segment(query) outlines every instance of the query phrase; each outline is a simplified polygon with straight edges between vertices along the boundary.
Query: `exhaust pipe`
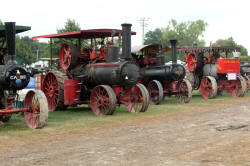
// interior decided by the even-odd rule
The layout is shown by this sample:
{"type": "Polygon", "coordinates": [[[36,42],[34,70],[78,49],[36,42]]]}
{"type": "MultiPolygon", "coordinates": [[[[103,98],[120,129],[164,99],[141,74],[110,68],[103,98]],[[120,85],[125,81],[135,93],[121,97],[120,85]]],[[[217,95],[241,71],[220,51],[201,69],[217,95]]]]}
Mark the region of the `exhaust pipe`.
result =
{"type": "Polygon", "coordinates": [[[7,44],[8,55],[7,56],[7,64],[9,65],[13,64],[17,64],[16,60],[15,49],[15,39],[16,29],[15,22],[5,22],[5,32],[7,44]]]}
{"type": "Polygon", "coordinates": [[[121,58],[126,60],[130,60],[131,58],[131,28],[132,24],[130,24],[124,23],[126,24],[122,24],[122,56],[121,58]]]}
{"type": "Polygon", "coordinates": [[[172,52],[172,64],[177,64],[177,60],[176,49],[177,40],[170,40],[172,52]]]}

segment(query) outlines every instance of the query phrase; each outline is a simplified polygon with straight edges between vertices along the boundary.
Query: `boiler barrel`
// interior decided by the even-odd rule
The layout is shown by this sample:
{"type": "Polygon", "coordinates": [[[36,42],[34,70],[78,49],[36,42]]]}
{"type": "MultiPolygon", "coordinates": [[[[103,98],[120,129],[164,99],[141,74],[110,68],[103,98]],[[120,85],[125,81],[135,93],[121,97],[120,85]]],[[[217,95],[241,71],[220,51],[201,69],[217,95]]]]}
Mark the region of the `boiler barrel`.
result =
{"type": "Polygon", "coordinates": [[[86,70],[87,72],[87,77],[88,75],[87,81],[88,81],[97,85],[99,84],[114,85],[125,86],[130,85],[134,85],[138,83],[139,77],[139,69],[137,65],[132,62],[126,61],[125,62],[113,63],[108,64],[106,63],[88,65],[86,70]]]}
{"type": "Polygon", "coordinates": [[[173,65],[156,66],[158,67],[149,68],[145,68],[140,71],[141,75],[145,78],[154,79],[162,81],[182,81],[185,76],[185,70],[183,66],[178,64],[171,64],[173,65]]]}

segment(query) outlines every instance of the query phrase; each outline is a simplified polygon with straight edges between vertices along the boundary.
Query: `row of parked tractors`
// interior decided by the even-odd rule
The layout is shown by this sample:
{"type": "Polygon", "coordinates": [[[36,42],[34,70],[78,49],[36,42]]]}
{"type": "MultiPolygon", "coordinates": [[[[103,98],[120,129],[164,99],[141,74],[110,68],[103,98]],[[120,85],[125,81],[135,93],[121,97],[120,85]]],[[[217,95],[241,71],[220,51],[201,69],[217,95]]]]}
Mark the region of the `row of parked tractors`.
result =
{"type": "Polygon", "coordinates": [[[0,52],[2,64],[0,66],[0,94],[1,100],[0,121],[8,121],[12,113],[24,112],[25,118],[29,127],[34,128],[40,128],[44,126],[48,118],[48,111],[53,111],[57,109],[67,109],[68,106],[76,106],[82,104],[88,104],[95,115],[112,115],[116,109],[117,106],[124,105],[129,112],[145,112],[148,108],[149,104],[160,104],[167,95],[168,97],[175,96],[182,103],[188,103],[192,97],[192,89],[196,89],[200,88],[201,93],[204,98],[213,98],[227,89],[235,97],[240,96],[244,96],[249,85],[248,70],[247,66],[240,66],[240,59],[228,59],[228,53],[236,51],[240,51],[238,47],[214,47],[192,48],[176,48],[177,40],[170,40],[171,48],[162,46],[158,44],[145,45],[131,49],[131,35],[137,34],[131,31],[131,24],[122,24],[122,30],[114,29],[99,29],[85,30],[56,34],[32,37],[33,39],[44,38],[51,38],[51,42],[53,38],[75,39],[79,42],[75,45],[72,43],[64,43],[61,47],[59,53],[60,69],[48,71],[45,76],[40,75],[36,79],[35,90],[28,92],[24,100],[24,108],[15,109],[11,106],[16,97],[18,90],[23,89],[29,82],[29,74],[23,66],[16,64],[15,57],[15,34],[31,29],[29,27],[19,26],[15,26],[15,23],[5,23],[5,26],[0,27],[0,36],[2,44],[0,52]],[[177,63],[177,52],[186,54],[186,66],[177,63]],[[165,64],[165,57],[164,52],[170,50],[172,53],[172,64],[165,64]],[[81,47],[83,42],[88,44],[88,48],[81,47]]]}

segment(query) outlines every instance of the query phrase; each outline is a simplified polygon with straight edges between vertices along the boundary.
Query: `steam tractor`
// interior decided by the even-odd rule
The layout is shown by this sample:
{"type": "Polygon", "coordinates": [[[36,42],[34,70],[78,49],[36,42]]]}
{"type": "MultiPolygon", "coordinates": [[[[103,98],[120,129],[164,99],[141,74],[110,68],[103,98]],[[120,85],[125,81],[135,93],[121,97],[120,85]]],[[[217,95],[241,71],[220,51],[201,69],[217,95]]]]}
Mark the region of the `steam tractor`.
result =
{"type": "Polygon", "coordinates": [[[60,67],[61,67],[59,71],[51,71],[46,74],[42,82],[42,88],[47,98],[49,106],[49,110],[64,109],[68,106],[71,106],[81,104],[89,104],[92,110],[95,115],[109,115],[113,114],[116,108],[116,105],[124,104],[129,112],[144,112],[147,110],[149,103],[149,96],[146,88],[142,84],[138,83],[140,75],[139,68],[131,59],[131,33],[133,36],[136,32],[131,32],[131,24],[122,24],[122,30],[112,29],[97,29],[85,30],[49,35],[33,37],[33,39],[42,38],[49,38],[52,40],[53,38],[78,39],[78,43],[76,47],[73,43],[63,43],[59,52],[60,67]],[[120,55],[120,47],[121,36],[122,38],[122,54],[120,55]],[[81,46],[83,42],[90,44],[82,48],[81,46]],[[114,41],[114,37],[118,37],[118,40],[114,41]]]}
{"type": "Polygon", "coordinates": [[[233,53],[240,52],[240,47],[215,47],[211,46],[209,47],[180,48],[178,51],[186,54],[187,70],[187,77],[190,81],[193,86],[193,89],[199,89],[203,97],[207,99],[215,98],[217,94],[220,95],[225,91],[229,91],[233,97],[239,97],[244,96],[247,88],[245,80],[240,73],[240,59],[234,58],[229,58],[229,53],[233,53]]]}
{"type": "Polygon", "coordinates": [[[244,65],[240,65],[240,72],[241,74],[244,78],[246,82],[247,88],[248,91],[250,88],[250,65],[248,64],[242,64],[244,65]]]}
{"type": "Polygon", "coordinates": [[[165,96],[176,96],[181,103],[187,103],[191,100],[192,96],[192,88],[190,83],[188,80],[184,79],[185,75],[185,68],[181,64],[177,64],[176,47],[177,40],[171,40],[172,54],[172,64],[165,64],[165,57],[162,53],[168,50],[170,48],[166,47],[165,48],[158,44],[145,45],[140,47],[136,47],[132,50],[133,54],[134,61],[140,66],[142,78],[140,82],[146,86],[149,93],[150,99],[150,103],[155,104],[160,104],[165,96]]]}
{"type": "Polygon", "coordinates": [[[33,90],[29,91],[25,97],[24,104],[24,108],[17,109],[12,107],[13,102],[17,95],[18,90],[24,89],[29,83],[30,76],[26,69],[22,66],[17,64],[16,60],[15,49],[15,34],[29,30],[30,30],[30,27],[20,26],[16,26],[14,22],[6,22],[4,26],[0,26],[0,46],[1,44],[0,53],[0,98],[1,96],[0,105],[0,121],[7,122],[11,117],[12,113],[24,112],[25,119],[27,124],[30,128],[42,128],[45,124],[48,117],[48,106],[46,98],[42,91],[38,90],[33,90]]]}

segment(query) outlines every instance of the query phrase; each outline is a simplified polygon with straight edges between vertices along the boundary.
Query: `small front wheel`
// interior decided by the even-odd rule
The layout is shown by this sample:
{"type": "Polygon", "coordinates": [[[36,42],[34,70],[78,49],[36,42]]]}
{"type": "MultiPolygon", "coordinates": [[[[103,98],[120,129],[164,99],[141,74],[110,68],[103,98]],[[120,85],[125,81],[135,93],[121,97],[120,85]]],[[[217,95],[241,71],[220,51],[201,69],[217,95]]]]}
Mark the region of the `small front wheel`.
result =
{"type": "Polygon", "coordinates": [[[204,76],[201,81],[200,89],[201,95],[202,93],[203,98],[208,99],[215,98],[217,94],[217,83],[215,78],[211,76],[204,76]]]}
{"type": "Polygon", "coordinates": [[[178,83],[177,87],[178,89],[178,94],[176,95],[180,103],[186,103],[190,102],[190,101],[192,97],[192,87],[190,82],[186,79],[185,78],[182,82],[178,83]]]}
{"type": "Polygon", "coordinates": [[[45,125],[47,121],[48,117],[48,105],[46,97],[42,91],[40,90],[30,90],[25,97],[24,102],[24,107],[30,109],[24,113],[26,122],[28,126],[29,127],[34,129],[43,128],[45,125]]]}

